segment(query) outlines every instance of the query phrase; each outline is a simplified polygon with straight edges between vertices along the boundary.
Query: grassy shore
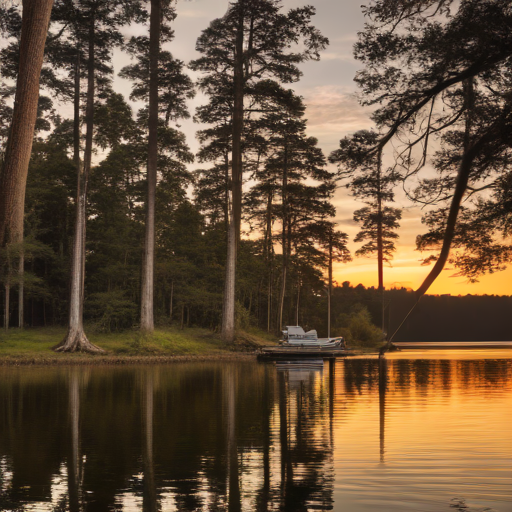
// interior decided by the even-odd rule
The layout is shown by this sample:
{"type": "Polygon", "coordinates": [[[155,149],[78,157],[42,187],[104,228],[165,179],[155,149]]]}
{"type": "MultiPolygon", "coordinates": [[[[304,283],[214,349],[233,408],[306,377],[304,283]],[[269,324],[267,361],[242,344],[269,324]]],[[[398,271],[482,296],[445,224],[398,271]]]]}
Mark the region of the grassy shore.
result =
{"type": "Polygon", "coordinates": [[[71,354],[57,353],[52,350],[65,336],[67,330],[62,327],[45,327],[47,328],[14,329],[0,333],[0,365],[43,364],[119,364],[142,363],[161,363],[186,360],[225,359],[251,357],[259,347],[275,343],[277,338],[260,331],[240,332],[234,344],[228,345],[217,335],[206,329],[196,328],[189,328],[182,330],[172,327],[156,329],[152,336],[142,336],[138,331],[129,331],[110,333],[87,332],[90,341],[105,350],[105,354],[95,355],[80,353],[71,354]]]}

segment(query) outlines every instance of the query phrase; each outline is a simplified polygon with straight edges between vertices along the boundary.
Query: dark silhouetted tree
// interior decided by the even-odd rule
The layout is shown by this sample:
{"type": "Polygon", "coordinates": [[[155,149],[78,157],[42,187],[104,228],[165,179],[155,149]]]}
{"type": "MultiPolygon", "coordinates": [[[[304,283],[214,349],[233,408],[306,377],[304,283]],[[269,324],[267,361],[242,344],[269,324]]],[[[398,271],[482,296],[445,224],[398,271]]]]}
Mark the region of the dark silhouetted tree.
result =
{"type": "Polygon", "coordinates": [[[240,232],[242,205],[242,138],[244,127],[244,111],[251,100],[251,91],[261,80],[275,78],[285,83],[297,81],[301,76],[297,65],[306,60],[319,58],[319,51],[326,47],[328,41],[310,23],[315,8],[309,7],[293,9],[285,14],[280,12],[280,0],[239,0],[230,5],[225,16],[212,22],[199,38],[196,48],[204,55],[191,63],[192,68],[205,73],[199,82],[200,88],[209,95],[211,104],[216,104],[219,97],[228,108],[228,114],[231,118],[232,137],[231,144],[231,202],[228,235],[228,255],[226,265],[226,281],[223,312],[222,334],[225,341],[232,342],[235,335],[235,293],[236,253],[240,232]]]}

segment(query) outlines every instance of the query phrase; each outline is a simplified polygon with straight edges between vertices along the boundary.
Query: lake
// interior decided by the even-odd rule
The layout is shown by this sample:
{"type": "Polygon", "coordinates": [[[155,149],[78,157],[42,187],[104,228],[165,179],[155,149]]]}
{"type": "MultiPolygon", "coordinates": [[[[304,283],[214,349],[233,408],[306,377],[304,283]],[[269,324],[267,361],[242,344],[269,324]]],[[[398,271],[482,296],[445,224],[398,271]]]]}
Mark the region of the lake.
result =
{"type": "Polygon", "coordinates": [[[372,357],[349,358],[317,365],[281,368],[272,363],[243,362],[181,363],[158,366],[109,367],[3,367],[0,376],[0,510],[63,511],[268,511],[334,510],[351,512],[384,511],[402,512],[512,511],[512,356],[511,351],[487,351],[401,352],[380,361],[372,357]]]}

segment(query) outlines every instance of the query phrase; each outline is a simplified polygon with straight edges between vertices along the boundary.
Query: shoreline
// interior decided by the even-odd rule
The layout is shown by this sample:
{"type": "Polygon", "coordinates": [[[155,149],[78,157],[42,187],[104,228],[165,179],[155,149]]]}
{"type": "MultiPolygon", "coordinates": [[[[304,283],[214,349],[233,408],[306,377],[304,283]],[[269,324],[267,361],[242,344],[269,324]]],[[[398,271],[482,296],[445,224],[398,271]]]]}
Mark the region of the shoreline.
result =
{"type": "Polygon", "coordinates": [[[239,331],[235,342],[229,345],[222,341],[219,336],[209,330],[200,328],[189,328],[182,330],[172,326],[157,328],[151,336],[142,337],[138,331],[123,331],[108,333],[92,332],[88,337],[92,343],[102,348],[105,352],[94,354],[83,352],[66,353],[53,351],[54,347],[65,337],[66,329],[62,326],[54,326],[41,328],[13,329],[7,332],[0,332],[0,367],[15,366],[112,366],[166,364],[185,362],[255,360],[259,347],[275,343],[274,338],[258,331],[239,331]]]}
{"type": "Polygon", "coordinates": [[[58,355],[38,355],[0,356],[0,367],[33,366],[113,366],[173,364],[175,363],[198,362],[235,361],[252,361],[257,359],[257,352],[234,352],[223,354],[200,354],[178,355],[133,355],[128,356],[112,355],[94,355],[83,353],[74,353],[58,355]]]}

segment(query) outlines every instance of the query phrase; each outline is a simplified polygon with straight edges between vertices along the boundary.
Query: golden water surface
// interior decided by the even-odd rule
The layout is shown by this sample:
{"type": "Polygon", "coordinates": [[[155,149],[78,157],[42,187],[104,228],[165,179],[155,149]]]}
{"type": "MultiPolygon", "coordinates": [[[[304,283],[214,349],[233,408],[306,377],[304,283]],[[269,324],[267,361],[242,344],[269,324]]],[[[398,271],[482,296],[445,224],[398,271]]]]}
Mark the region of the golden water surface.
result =
{"type": "Polygon", "coordinates": [[[272,363],[191,363],[152,367],[4,368],[0,376],[0,510],[69,511],[145,510],[150,511],[267,511],[335,510],[352,512],[381,511],[512,511],[512,361],[510,351],[479,351],[402,352],[380,360],[372,357],[325,362],[323,368],[278,368],[272,363]]]}

